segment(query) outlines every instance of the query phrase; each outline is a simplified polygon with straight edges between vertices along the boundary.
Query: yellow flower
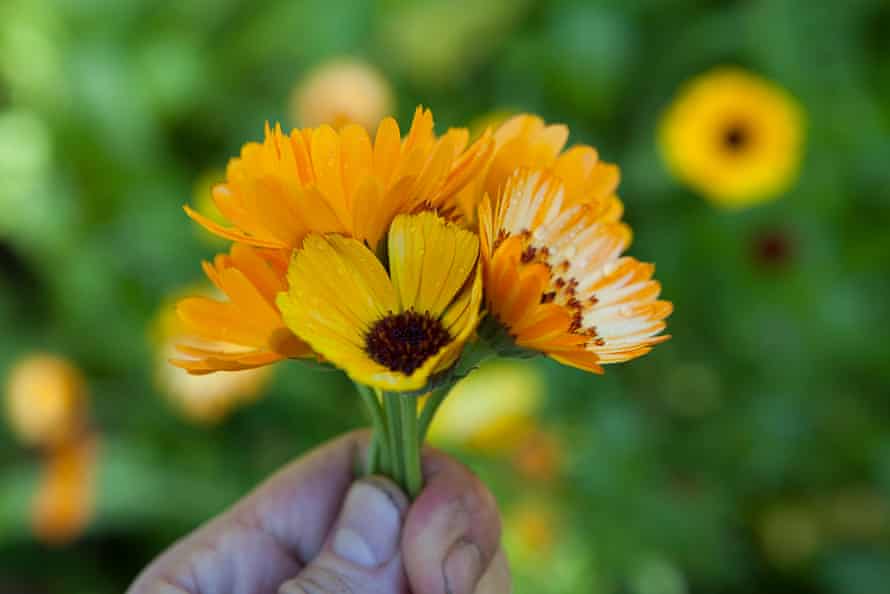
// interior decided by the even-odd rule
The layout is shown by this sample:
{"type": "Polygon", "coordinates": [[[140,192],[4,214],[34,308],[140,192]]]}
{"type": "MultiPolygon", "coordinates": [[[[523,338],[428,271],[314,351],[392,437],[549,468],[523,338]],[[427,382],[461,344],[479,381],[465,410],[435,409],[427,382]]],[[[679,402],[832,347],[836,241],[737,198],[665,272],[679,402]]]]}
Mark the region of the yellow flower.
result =
{"type": "Polygon", "coordinates": [[[560,541],[559,534],[561,530],[562,519],[556,507],[545,499],[532,499],[526,498],[508,508],[504,520],[504,531],[508,546],[512,552],[524,559],[534,559],[549,558],[560,541]]]}
{"type": "Polygon", "coordinates": [[[720,68],[696,78],[689,82],[663,116],[659,128],[659,144],[664,158],[675,175],[714,201],[727,206],[744,207],[774,198],[795,181],[801,157],[803,136],[803,116],[797,102],[783,89],[759,77],[737,68],[720,68]]]}
{"type": "Polygon", "coordinates": [[[559,175],[521,169],[509,179],[493,204],[487,196],[480,208],[481,251],[485,278],[486,301],[491,319],[485,325],[486,335],[508,349],[517,347],[522,351],[541,351],[562,363],[601,373],[600,364],[622,362],[648,353],[652,346],[669,337],[656,335],[666,326],[663,319],[671,313],[671,303],[657,300],[661,285],[651,278],[655,267],[621,255],[630,242],[630,230],[618,220],[622,209],[610,189],[598,192],[576,190],[589,168],[580,157],[559,169],[559,175]]]}
{"type": "Polygon", "coordinates": [[[346,58],[339,58],[323,63],[308,73],[294,91],[291,98],[291,116],[302,126],[316,127],[325,124],[338,128],[350,123],[358,124],[371,132],[382,118],[391,114],[393,107],[393,94],[389,83],[377,69],[364,62],[346,58]]]}
{"type": "MultiPolygon", "coordinates": [[[[159,389],[185,418],[202,423],[217,423],[235,409],[250,403],[260,397],[271,376],[272,367],[264,367],[213,374],[193,374],[180,367],[168,364],[171,358],[188,359],[177,347],[183,345],[195,348],[225,350],[233,345],[203,340],[189,334],[184,323],[176,313],[174,300],[162,305],[153,326],[152,345],[156,354],[155,380],[159,389]]],[[[209,294],[211,288],[202,286],[187,291],[192,294],[209,294]]]]}
{"type": "Polygon", "coordinates": [[[86,434],[51,451],[45,463],[39,485],[32,502],[32,523],[34,534],[42,541],[52,545],[60,545],[70,542],[82,533],[93,515],[95,500],[95,479],[98,450],[98,439],[86,434]]]}
{"type": "Polygon", "coordinates": [[[494,454],[514,450],[535,428],[535,416],[543,399],[544,387],[542,379],[534,367],[515,360],[503,359],[485,364],[455,385],[438,410],[430,427],[429,438],[432,443],[458,444],[476,450],[494,454]]]}
{"type": "Polygon", "coordinates": [[[357,240],[334,234],[309,236],[294,256],[288,273],[289,291],[279,296],[278,304],[287,324],[320,355],[345,371],[354,381],[389,391],[413,391],[425,387],[431,375],[447,370],[455,361],[478,324],[482,289],[477,265],[479,237],[429,212],[416,215],[400,215],[393,221],[388,237],[389,274],[373,252],[357,240]]]}
{"type": "Polygon", "coordinates": [[[46,354],[36,354],[23,358],[12,367],[8,381],[6,396],[6,413],[11,428],[25,444],[33,446],[51,447],[74,438],[83,431],[85,426],[87,401],[85,380],[80,370],[63,358],[46,354]]]}
{"type": "Polygon", "coordinates": [[[596,149],[586,145],[577,145],[563,152],[569,133],[567,126],[559,124],[548,125],[539,117],[527,114],[521,114],[508,119],[493,134],[495,146],[492,157],[471,185],[461,192],[458,202],[465,217],[474,221],[477,208],[483,196],[495,197],[512,174],[519,168],[546,170],[560,177],[565,185],[566,194],[573,200],[581,200],[590,197],[610,197],[610,204],[618,210],[616,216],[621,217],[621,203],[613,194],[619,183],[619,169],[614,165],[600,161],[596,149]]]}
{"type": "Polygon", "coordinates": [[[221,214],[235,226],[227,228],[186,205],[186,212],[210,231],[237,242],[231,252],[204,266],[207,275],[230,300],[220,302],[202,296],[182,301],[179,314],[197,339],[216,344],[214,348],[182,346],[191,359],[178,359],[173,362],[194,374],[259,367],[288,358],[311,356],[311,351],[287,329],[275,304],[275,294],[287,289],[286,270],[291,254],[308,234],[333,232],[362,241],[376,250],[396,214],[431,209],[450,215],[458,213],[453,197],[468,183],[491,154],[492,142],[489,134],[464,151],[469,133],[456,129],[436,138],[431,112],[418,108],[409,134],[402,141],[397,123],[391,117],[381,121],[373,146],[365,129],[350,124],[338,132],[327,126],[294,131],[289,135],[267,128],[265,142],[245,144],[239,157],[229,161],[225,183],[215,186],[212,197],[221,214]]]}
{"type": "Polygon", "coordinates": [[[429,209],[448,214],[456,211],[455,196],[476,174],[489,157],[493,144],[488,134],[465,150],[469,137],[466,129],[452,129],[439,138],[434,134],[432,112],[417,108],[409,134],[402,140],[398,125],[393,118],[386,118],[379,124],[373,144],[365,129],[357,125],[348,125],[337,131],[326,125],[313,129],[294,130],[287,136],[278,126],[274,130],[266,126],[264,143],[248,143],[242,149],[240,157],[229,161],[226,182],[215,187],[212,195],[220,212],[234,227],[225,227],[185,206],[187,213],[209,230],[229,239],[258,247],[290,250],[298,248],[309,233],[339,233],[366,243],[375,250],[395,215],[429,209]]]}
{"type": "Polygon", "coordinates": [[[275,302],[276,295],[286,289],[287,252],[257,249],[243,244],[234,244],[229,254],[218,255],[213,263],[205,262],[204,269],[208,277],[219,290],[228,297],[228,301],[220,301],[204,296],[190,297],[178,302],[177,311],[189,334],[197,340],[197,345],[181,344],[178,349],[189,357],[174,359],[172,363],[194,374],[203,374],[215,371],[233,371],[263,366],[285,359],[311,356],[311,350],[286,327],[275,302]]]}

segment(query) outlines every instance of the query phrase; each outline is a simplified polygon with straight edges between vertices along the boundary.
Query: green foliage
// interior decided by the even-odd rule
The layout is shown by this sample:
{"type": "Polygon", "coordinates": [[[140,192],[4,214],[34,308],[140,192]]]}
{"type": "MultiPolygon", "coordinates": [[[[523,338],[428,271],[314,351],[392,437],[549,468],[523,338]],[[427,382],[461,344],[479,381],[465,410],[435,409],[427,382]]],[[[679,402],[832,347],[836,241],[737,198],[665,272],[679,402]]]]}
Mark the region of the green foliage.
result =
{"type": "Polygon", "coordinates": [[[399,121],[406,123],[417,102],[432,107],[440,131],[496,109],[528,110],[571,126],[571,141],[590,143],[623,169],[621,192],[635,236],[632,255],[657,263],[665,297],[676,304],[668,328],[674,338],[644,358],[596,377],[536,359],[549,387],[544,423],[571,446],[563,477],[548,486],[512,476],[501,461],[465,453],[507,508],[522,494],[544,494],[568,518],[551,561],[515,566],[517,592],[624,592],[646,594],[787,592],[857,594],[885,591],[890,580],[890,298],[890,7],[880,0],[624,1],[457,2],[312,0],[213,1],[5,0],[0,9],[0,378],[15,359],[37,348],[70,356],[89,376],[92,421],[103,438],[96,519],[79,542],[58,550],[36,544],[28,529],[29,498],[36,480],[37,460],[0,427],[0,591],[119,593],[145,563],[179,535],[226,507],[286,461],[330,437],[364,423],[352,385],[340,375],[293,364],[280,365],[265,398],[210,429],[182,422],[153,386],[154,358],[146,329],[166,295],[200,278],[199,260],[212,256],[180,209],[202,171],[222,167],[244,142],[260,137],[264,120],[288,122],[288,94],[304,72],[323,58],[350,52],[382,66],[397,91],[399,121]],[[656,119],[683,82],[713,65],[739,63],[791,90],[808,115],[806,156],[799,182],[780,200],[747,211],[723,212],[673,181],[655,154],[656,119]],[[846,496],[866,491],[874,505],[846,496]]]}

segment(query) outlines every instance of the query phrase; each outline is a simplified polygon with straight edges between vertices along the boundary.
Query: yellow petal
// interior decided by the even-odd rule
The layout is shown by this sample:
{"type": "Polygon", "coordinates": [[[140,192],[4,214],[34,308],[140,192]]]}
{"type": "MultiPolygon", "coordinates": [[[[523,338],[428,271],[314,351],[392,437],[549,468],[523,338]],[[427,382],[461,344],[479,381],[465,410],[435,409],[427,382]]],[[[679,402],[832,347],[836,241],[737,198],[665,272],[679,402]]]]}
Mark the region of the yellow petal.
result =
{"type": "Polygon", "coordinates": [[[402,309],[409,309],[439,317],[464,284],[474,269],[478,255],[478,236],[445,221],[430,211],[416,215],[399,215],[394,220],[389,233],[389,259],[393,282],[398,292],[402,309]]]}

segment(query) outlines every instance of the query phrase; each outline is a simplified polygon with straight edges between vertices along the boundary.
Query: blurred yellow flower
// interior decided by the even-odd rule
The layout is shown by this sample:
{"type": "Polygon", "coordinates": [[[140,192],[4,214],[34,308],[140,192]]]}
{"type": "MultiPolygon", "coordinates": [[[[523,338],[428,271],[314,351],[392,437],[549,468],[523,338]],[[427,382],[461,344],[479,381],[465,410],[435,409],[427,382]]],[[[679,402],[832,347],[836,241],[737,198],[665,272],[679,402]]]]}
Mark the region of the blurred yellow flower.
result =
{"type": "MultiPolygon", "coordinates": [[[[186,325],[176,314],[175,301],[171,300],[162,306],[153,325],[152,340],[155,353],[155,380],[160,392],[166,396],[176,409],[188,419],[203,423],[217,423],[235,409],[253,402],[261,396],[271,377],[272,367],[262,367],[215,374],[193,374],[178,366],[169,365],[171,357],[183,362],[189,359],[177,348],[181,345],[193,348],[200,348],[206,351],[223,350],[232,346],[213,341],[203,341],[189,334],[186,325]]],[[[211,287],[189,288],[189,294],[211,294],[211,287]]]]}
{"type": "Polygon", "coordinates": [[[723,67],[704,74],[689,81],[662,117],[659,127],[659,143],[663,158],[676,176],[718,204],[734,207],[745,207],[775,198],[792,184],[796,178],[801,158],[804,129],[803,114],[797,102],[787,91],[768,81],[738,68],[723,67]]]}
{"type": "Polygon", "coordinates": [[[558,511],[552,503],[542,499],[524,499],[507,509],[504,518],[504,533],[506,543],[511,553],[522,561],[547,559],[552,555],[556,547],[561,529],[561,521],[558,511]]]}
{"type": "Polygon", "coordinates": [[[85,434],[50,451],[44,466],[38,489],[32,502],[32,525],[35,536],[42,541],[54,545],[65,544],[78,537],[86,527],[93,513],[95,498],[95,487],[98,447],[98,438],[85,434]]]}
{"type": "Polygon", "coordinates": [[[322,63],[308,73],[293,91],[291,98],[291,115],[297,124],[306,127],[315,127],[327,124],[337,129],[351,123],[357,124],[372,132],[381,120],[392,113],[394,106],[394,96],[388,81],[378,69],[362,61],[346,58],[339,58],[322,63]]]}
{"type": "Polygon", "coordinates": [[[13,432],[26,444],[31,446],[50,447],[75,438],[83,431],[85,426],[87,401],[85,380],[81,372],[66,359],[48,354],[32,354],[21,359],[12,366],[6,388],[6,415],[13,432]]]}
{"type": "Polygon", "coordinates": [[[618,363],[641,356],[670,337],[657,335],[666,327],[664,320],[672,311],[672,303],[658,300],[662,286],[652,278],[655,266],[621,255],[630,242],[630,229],[619,220],[623,210],[610,184],[595,191],[587,175],[595,166],[595,154],[578,151],[573,158],[559,161],[553,172],[519,169],[492,200],[486,196],[479,210],[481,248],[488,315],[480,331],[502,352],[543,353],[564,364],[602,374],[601,364],[618,363]]]}
{"type": "Polygon", "coordinates": [[[431,375],[447,369],[454,363],[478,324],[482,291],[477,265],[479,237],[429,212],[396,216],[388,235],[388,256],[389,274],[373,252],[357,240],[336,235],[310,235],[295,253],[288,273],[289,291],[279,295],[278,304],[287,325],[324,358],[344,370],[353,380],[372,387],[392,391],[410,391],[424,389],[431,375]]]}
{"type": "Polygon", "coordinates": [[[451,391],[438,410],[429,430],[430,442],[446,445],[458,445],[488,453],[502,453],[514,450],[536,427],[535,417],[539,409],[545,390],[543,380],[535,367],[515,360],[503,359],[486,363],[457,384],[451,391]]]}

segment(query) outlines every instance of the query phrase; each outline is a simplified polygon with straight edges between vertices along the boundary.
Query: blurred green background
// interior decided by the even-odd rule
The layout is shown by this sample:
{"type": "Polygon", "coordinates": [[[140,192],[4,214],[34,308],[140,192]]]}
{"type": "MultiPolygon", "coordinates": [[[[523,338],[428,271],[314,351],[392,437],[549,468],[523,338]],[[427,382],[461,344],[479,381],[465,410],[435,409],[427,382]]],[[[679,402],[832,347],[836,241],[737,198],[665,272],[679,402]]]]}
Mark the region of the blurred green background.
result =
{"type": "Polygon", "coordinates": [[[91,425],[100,436],[95,512],[84,534],[64,547],[41,544],[32,534],[29,510],[42,460],[0,425],[0,593],[115,593],[172,540],[226,507],[286,461],[318,443],[364,422],[351,386],[343,377],[290,364],[279,365],[263,399],[210,426],[190,423],[168,405],[153,381],[157,356],[147,331],[164,298],[201,278],[199,261],[215,252],[181,211],[200,175],[223,166],[245,141],[260,138],[264,120],[297,126],[289,107],[291,90],[312,67],[329,58],[350,54],[376,65],[392,85],[403,130],[418,102],[432,108],[440,131],[497,110],[530,111],[571,127],[571,142],[588,142],[622,168],[621,194],[636,235],[631,254],[656,263],[666,298],[676,303],[668,328],[674,338],[648,356],[594,377],[536,359],[547,392],[538,419],[542,427],[567,444],[559,471],[545,480],[520,475],[501,457],[469,448],[454,449],[489,481],[506,513],[530,497],[561,519],[546,550],[515,553],[516,592],[666,594],[873,594],[890,589],[890,92],[890,5],[884,0],[649,0],[553,1],[139,0],[2,0],[0,18],[0,379],[21,356],[39,349],[62,354],[84,370],[89,383],[91,425]],[[785,87],[800,100],[809,124],[800,180],[774,203],[738,211],[721,210],[669,177],[654,144],[657,119],[684,81],[721,63],[741,65],[785,87]]]}

